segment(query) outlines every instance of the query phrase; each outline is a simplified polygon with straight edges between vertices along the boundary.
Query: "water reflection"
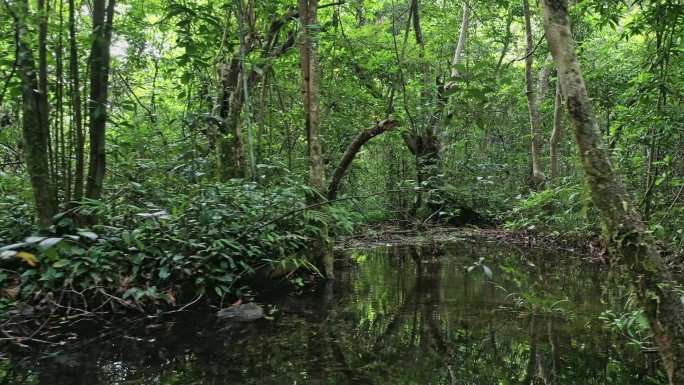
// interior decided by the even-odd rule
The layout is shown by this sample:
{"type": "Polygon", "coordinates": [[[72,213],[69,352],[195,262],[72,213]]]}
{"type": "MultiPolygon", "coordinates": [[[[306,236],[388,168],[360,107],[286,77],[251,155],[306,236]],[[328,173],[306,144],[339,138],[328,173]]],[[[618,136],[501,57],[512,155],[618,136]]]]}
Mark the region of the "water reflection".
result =
{"type": "Polygon", "coordinates": [[[584,266],[572,258],[511,248],[500,244],[464,241],[447,245],[402,246],[358,251],[359,265],[338,273],[339,279],[304,295],[269,299],[278,310],[275,321],[263,320],[236,325],[195,313],[172,321],[160,329],[144,327],[150,323],[131,324],[102,331],[96,336],[81,335],[74,345],[29,352],[9,350],[0,365],[1,383],[24,384],[531,384],[646,384],[659,365],[654,354],[642,354],[602,329],[598,316],[606,308],[620,309],[624,298],[618,293],[603,294],[602,284],[606,273],[594,266],[584,266]]]}

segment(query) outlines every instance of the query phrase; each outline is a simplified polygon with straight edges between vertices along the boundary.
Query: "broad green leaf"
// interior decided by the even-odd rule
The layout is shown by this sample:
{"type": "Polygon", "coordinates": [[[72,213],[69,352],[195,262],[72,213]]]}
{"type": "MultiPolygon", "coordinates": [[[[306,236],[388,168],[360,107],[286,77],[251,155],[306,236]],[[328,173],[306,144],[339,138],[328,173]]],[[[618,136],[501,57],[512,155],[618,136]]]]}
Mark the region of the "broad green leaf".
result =
{"type": "Polygon", "coordinates": [[[66,266],[70,264],[70,261],[68,260],[63,259],[58,261],[54,263],[53,262],[53,267],[58,268],[60,268],[66,266]]]}
{"type": "Polygon", "coordinates": [[[170,276],[170,272],[169,271],[168,266],[164,265],[166,266],[162,266],[159,272],[159,276],[162,280],[167,278],[170,276]]]}
{"type": "Polygon", "coordinates": [[[184,72],[180,79],[180,83],[183,85],[187,85],[188,84],[191,77],[191,74],[188,72],[184,72]]]}
{"type": "Polygon", "coordinates": [[[492,277],[492,272],[490,268],[486,266],[483,265],[484,274],[489,278],[491,279],[492,277]]]}
{"type": "Polygon", "coordinates": [[[79,231],[78,234],[82,237],[83,237],[87,238],[91,240],[95,240],[99,237],[98,236],[96,233],[88,231],[79,231]]]}
{"type": "Polygon", "coordinates": [[[51,248],[63,240],[63,238],[48,238],[41,241],[38,246],[43,251],[45,251],[51,248]]]}
{"type": "Polygon", "coordinates": [[[40,242],[45,239],[47,238],[45,237],[35,236],[31,236],[25,239],[25,241],[26,243],[31,244],[40,242]]]}

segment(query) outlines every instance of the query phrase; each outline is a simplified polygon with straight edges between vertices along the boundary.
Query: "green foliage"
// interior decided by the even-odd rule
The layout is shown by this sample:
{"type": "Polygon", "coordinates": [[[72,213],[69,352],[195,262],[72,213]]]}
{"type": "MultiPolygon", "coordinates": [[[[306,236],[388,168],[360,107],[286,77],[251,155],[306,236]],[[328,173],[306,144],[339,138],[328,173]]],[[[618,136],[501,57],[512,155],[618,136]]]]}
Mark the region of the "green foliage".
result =
{"type": "MultiPolygon", "coordinates": [[[[102,218],[104,225],[96,227],[93,231],[78,230],[72,235],[45,237],[28,237],[23,241],[2,248],[6,258],[27,252],[38,257],[35,269],[28,266],[18,271],[24,292],[28,294],[41,289],[48,291],[65,290],[69,288],[90,292],[93,299],[101,292],[137,302],[149,301],[161,306],[198,294],[222,297],[227,294],[236,294],[241,287],[239,279],[250,275],[259,267],[292,262],[296,268],[316,269],[312,264],[297,256],[313,234],[312,229],[303,224],[312,211],[303,210],[304,187],[293,184],[285,187],[260,188],[257,184],[234,179],[228,184],[190,187],[190,200],[177,196],[167,196],[167,200],[176,203],[166,210],[151,203],[144,209],[131,205],[85,204],[77,214],[97,212],[102,218]]],[[[62,213],[60,223],[68,218],[62,213]]],[[[339,209],[336,215],[343,215],[339,209]]]]}
{"type": "Polygon", "coordinates": [[[328,230],[329,229],[330,236],[337,237],[348,235],[352,235],[356,226],[361,223],[365,219],[363,215],[343,205],[334,205],[336,204],[330,206],[329,211],[330,218],[328,230]]]}
{"type": "Polygon", "coordinates": [[[604,323],[604,325],[607,329],[624,337],[629,341],[628,344],[632,345],[644,350],[654,349],[651,339],[652,333],[648,322],[645,317],[642,310],[636,310],[619,314],[610,310],[605,310],[599,317],[604,323]]]}
{"type": "Polygon", "coordinates": [[[518,196],[515,208],[501,215],[501,219],[505,221],[505,228],[514,231],[519,229],[548,231],[554,234],[577,234],[598,233],[598,214],[592,205],[584,185],[574,183],[569,179],[565,179],[557,186],[538,192],[532,192],[525,198],[518,196]]]}

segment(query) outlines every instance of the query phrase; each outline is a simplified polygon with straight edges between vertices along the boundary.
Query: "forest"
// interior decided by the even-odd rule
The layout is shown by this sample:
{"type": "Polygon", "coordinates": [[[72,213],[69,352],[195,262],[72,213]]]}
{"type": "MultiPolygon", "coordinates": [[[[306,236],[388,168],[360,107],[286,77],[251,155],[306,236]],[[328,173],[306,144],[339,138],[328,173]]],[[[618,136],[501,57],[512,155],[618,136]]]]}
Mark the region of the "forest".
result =
{"type": "Polygon", "coordinates": [[[468,230],[549,245],[562,244],[610,263],[611,273],[624,277],[633,299],[624,314],[637,314],[659,354],[667,382],[684,385],[684,292],[678,283],[682,275],[684,230],[684,77],[684,3],[673,0],[515,0],[329,0],[85,0],[2,0],[0,11],[0,275],[0,329],[9,342],[37,334],[10,327],[28,313],[37,319],[98,312],[156,314],[182,311],[191,306],[218,308],[242,301],[275,280],[297,288],[337,278],[337,245],[350,240],[468,230]]]}

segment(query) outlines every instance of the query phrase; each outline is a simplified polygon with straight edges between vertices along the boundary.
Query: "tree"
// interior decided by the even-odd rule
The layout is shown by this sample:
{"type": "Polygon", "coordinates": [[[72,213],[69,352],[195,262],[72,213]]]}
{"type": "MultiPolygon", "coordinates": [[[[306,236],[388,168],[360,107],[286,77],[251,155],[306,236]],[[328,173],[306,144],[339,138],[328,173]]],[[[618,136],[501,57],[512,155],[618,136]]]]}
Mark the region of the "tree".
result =
{"type": "Polygon", "coordinates": [[[567,1],[543,0],[544,26],[548,43],[558,68],[559,79],[579,148],[579,155],[592,195],[592,201],[600,211],[605,223],[607,237],[611,247],[611,264],[624,268],[634,284],[637,298],[650,324],[670,381],[674,384],[684,384],[684,307],[675,283],[663,260],[653,237],[640,217],[623,183],[613,167],[596,119],[579,66],[569,22],[567,1]]]}
{"type": "Polygon", "coordinates": [[[15,42],[17,49],[17,64],[21,81],[22,107],[22,129],[26,152],[26,162],[31,183],[38,222],[41,226],[47,227],[51,222],[58,209],[56,193],[50,171],[49,152],[49,114],[47,108],[47,81],[46,76],[45,49],[44,22],[41,23],[39,42],[40,60],[41,68],[37,68],[30,45],[31,39],[26,21],[29,9],[28,0],[18,0],[12,5],[5,1],[4,3],[14,18],[15,42]],[[40,73],[40,82],[36,74],[40,73]]]}
{"type": "Polygon", "coordinates": [[[560,82],[558,82],[556,88],[554,107],[554,114],[552,134],[550,140],[550,154],[551,172],[550,181],[555,181],[559,176],[558,153],[558,142],[559,142],[562,129],[562,97],[560,87],[560,82]]]}
{"type": "Polygon", "coordinates": [[[538,87],[538,93],[536,97],[533,85],[532,67],[534,60],[534,51],[531,22],[529,0],[523,0],[523,5],[525,21],[526,41],[525,77],[526,81],[526,94],[530,116],[531,135],[532,175],[532,187],[536,190],[540,190],[544,188],[545,180],[540,155],[540,141],[542,121],[542,117],[539,110],[538,105],[544,95],[550,72],[545,64],[540,72],[538,87]]]}
{"type": "MultiPolygon", "coordinates": [[[[300,40],[300,57],[302,73],[302,92],[304,104],[304,113],[308,147],[309,163],[309,185],[312,189],[307,196],[307,204],[312,205],[318,205],[318,211],[325,215],[327,210],[324,204],[326,187],[325,180],[325,172],[322,148],[319,115],[319,86],[317,37],[318,25],[318,0],[299,0],[299,12],[302,34],[300,40]]],[[[323,218],[314,218],[311,223],[318,228],[318,234],[310,248],[311,252],[316,254],[315,259],[319,267],[328,279],[334,278],[333,267],[332,244],[328,234],[328,226],[323,218]]]]}
{"type": "Polygon", "coordinates": [[[107,110],[110,66],[110,49],[111,45],[115,0],[94,0],[93,5],[93,38],[90,60],[90,92],[89,113],[90,119],[89,133],[90,141],[89,164],[85,197],[90,199],[97,200],[101,198],[106,168],[106,155],[105,138],[107,119],[107,110]]]}

